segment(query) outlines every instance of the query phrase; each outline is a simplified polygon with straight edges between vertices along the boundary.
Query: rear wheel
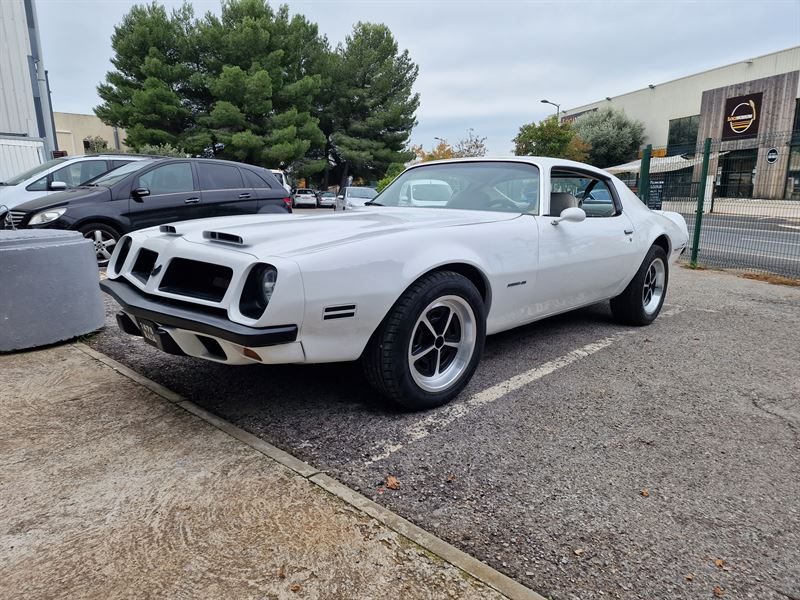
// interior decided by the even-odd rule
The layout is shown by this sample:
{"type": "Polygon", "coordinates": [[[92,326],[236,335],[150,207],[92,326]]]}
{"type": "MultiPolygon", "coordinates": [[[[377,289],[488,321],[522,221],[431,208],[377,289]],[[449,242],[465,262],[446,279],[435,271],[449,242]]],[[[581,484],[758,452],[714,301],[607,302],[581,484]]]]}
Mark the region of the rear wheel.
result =
{"type": "Polygon", "coordinates": [[[108,264],[117,242],[121,236],[117,230],[110,226],[103,223],[88,223],[77,229],[83,234],[84,238],[89,239],[93,243],[97,261],[99,267],[106,267],[108,264]]]}
{"type": "Polygon", "coordinates": [[[654,245],[650,249],[636,274],[622,293],[611,300],[611,309],[616,320],[624,324],[640,326],[648,325],[654,321],[659,314],[665,300],[669,276],[667,254],[660,246],[654,245]]]}
{"type": "Polygon", "coordinates": [[[483,348],[485,336],[485,309],[482,298],[473,284],[464,276],[454,272],[444,271],[426,275],[413,284],[395,304],[370,341],[362,359],[365,372],[372,386],[384,396],[407,409],[416,410],[431,408],[445,404],[458,395],[474,374],[483,348]]]}

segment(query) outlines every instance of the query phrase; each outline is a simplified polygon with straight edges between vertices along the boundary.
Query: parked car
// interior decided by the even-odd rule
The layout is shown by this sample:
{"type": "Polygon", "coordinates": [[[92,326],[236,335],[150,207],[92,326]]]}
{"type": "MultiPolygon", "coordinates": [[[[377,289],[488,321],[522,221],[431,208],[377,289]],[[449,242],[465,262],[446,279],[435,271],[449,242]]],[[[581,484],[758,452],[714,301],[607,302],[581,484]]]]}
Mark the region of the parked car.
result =
{"type": "Polygon", "coordinates": [[[350,186],[341,190],[337,196],[335,210],[342,211],[363,206],[377,195],[377,191],[374,188],[350,186]]]}
{"type": "Polygon", "coordinates": [[[336,204],[336,193],[328,191],[323,192],[319,192],[318,196],[319,200],[317,205],[321,207],[331,208],[335,208],[336,204]]]}
{"type": "Polygon", "coordinates": [[[659,315],[667,290],[669,266],[688,245],[687,224],[678,213],[649,210],[620,180],[594,167],[567,160],[530,157],[504,159],[480,158],[424,163],[408,168],[369,204],[353,212],[288,218],[221,218],[193,221],[131,233],[117,246],[102,287],[122,305],[117,320],[124,331],[139,336],[164,351],[229,364],[318,363],[361,360],[369,380],[378,392],[408,409],[424,409],[444,404],[456,396],[473,376],[486,336],[600,301],[610,300],[613,314],[622,324],[647,325],[659,315]],[[401,192],[408,181],[446,181],[454,194],[442,207],[402,205],[401,192]],[[562,186],[609,190],[609,201],[604,209],[582,210],[573,194],[551,191],[562,186]]]}
{"type": "Polygon", "coordinates": [[[113,154],[109,155],[99,154],[54,159],[17,175],[0,183],[0,205],[11,209],[23,203],[45,196],[77,187],[109,171],[131,162],[143,160],[150,157],[145,156],[113,154]]]}
{"type": "Polygon", "coordinates": [[[106,265],[119,238],[125,233],[174,221],[230,215],[252,215],[258,213],[291,213],[291,199],[269,170],[249,165],[214,159],[189,159],[157,158],[131,162],[93,180],[88,185],[23,203],[9,213],[12,225],[21,228],[49,228],[78,230],[94,242],[98,263],[102,266],[106,265]]]}
{"type": "Polygon", "coordinates": [[[298,188],[294,193],[292,207],[309,207],[316,208],[318,205],[318,200],[316,192],[312,189],[306,188],[298,188]]]}
{"type": "Polygon", "coordinates": [[[285,172],[279,169],[271,169],[270,171],[280,183],[287,192],[291,193],[292,189],[285,172]]]}

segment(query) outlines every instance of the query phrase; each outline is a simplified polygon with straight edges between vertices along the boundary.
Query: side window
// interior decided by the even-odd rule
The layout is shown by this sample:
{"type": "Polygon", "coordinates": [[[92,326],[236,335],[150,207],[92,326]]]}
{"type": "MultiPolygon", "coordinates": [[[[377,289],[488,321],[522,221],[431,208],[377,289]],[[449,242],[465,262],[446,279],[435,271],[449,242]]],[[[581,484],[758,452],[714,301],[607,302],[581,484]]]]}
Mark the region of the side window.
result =
{"type": "Polygon", "coordinates": [[[259,189],[262,188],[270,188],[271,186],[263,179],[255,173],[247,169],[241,169],[245,177],[245,184],[251,187],[259,189]]]}
{"type": "Polygon", "coordinates": [[[134,161],[120,160],[113,160],[112,162],[111,160],[112,166],[112,168],[117,168],[124,165],[128,164],[134,161]]]}
{"type": "Polygon", "coordinates": [[[551,176],[552,187],[550,212],[551,216],[557,216],[564,207],[577,206],[583,209],[588,217],[614,217],[617,213],[617,208],[615,204],[613,195],[606,182],[592,177],[584,177],[574,174],[560,174],[554,171],[551,176]]]}
{"type": "Polygon", "coordinates": [[[200,186],[202,190],[213,190],[236,189],[243,187],[242,177],[238,167],[232,166],[209,163],[199,163],[198,168],[200,186]]]}
{"type": "Polygon", "coordinates": [[[25,190],[32,191],[47,191],[47,176],[43,176],[27,186],[25,190]]]}
{"type": "Polygon", "coordinates": [[[151,195],[187,192],[194,190],[194,186],[191,165],[188,163],[174,163],[158,167],[150,171],[139,177],[138,187],[144,187],[149,189],[151,195]]]}
{"type": "Polygon", "coordinates": [[[90,160],[71,164],[56,171],[51,174],[51,181],[55,181],[64,182],[69,187],[76,187],[108,171],[106,161],[102,160],[90,160]]]}

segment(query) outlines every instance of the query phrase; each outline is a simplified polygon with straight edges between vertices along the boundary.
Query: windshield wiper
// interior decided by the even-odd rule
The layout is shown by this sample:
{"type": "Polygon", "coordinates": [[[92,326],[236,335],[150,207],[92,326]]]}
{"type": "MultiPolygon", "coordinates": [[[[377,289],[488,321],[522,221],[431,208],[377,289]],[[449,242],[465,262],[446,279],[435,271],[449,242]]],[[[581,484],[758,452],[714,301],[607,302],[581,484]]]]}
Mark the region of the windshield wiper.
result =
{"type": "Polygon", "coordinates": [[[369,201],[365,203],[365,206],[384,206],[384,205],[378,202],[373,201],[369,201]]]}

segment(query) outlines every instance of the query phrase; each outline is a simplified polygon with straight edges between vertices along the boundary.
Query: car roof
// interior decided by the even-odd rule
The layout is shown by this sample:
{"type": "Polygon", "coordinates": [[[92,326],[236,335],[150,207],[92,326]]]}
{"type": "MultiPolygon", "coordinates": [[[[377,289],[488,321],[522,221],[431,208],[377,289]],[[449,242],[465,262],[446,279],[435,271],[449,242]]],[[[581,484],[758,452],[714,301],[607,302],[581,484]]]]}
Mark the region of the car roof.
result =
{"type": "Polygon", "coordinates": [[[566,159],[549,157],[531,156],[487,156],[483,157],[476,157],[436,160],[436,161],[421,162],[408,167],[409,169],[424,166],[442,164],[477,162],[516,162],[536,165],[543,168],[562,167],[572,167],[579,169],[592,171],[607,176],[609,175],[603,170],[588,164],[566,159]]]}

